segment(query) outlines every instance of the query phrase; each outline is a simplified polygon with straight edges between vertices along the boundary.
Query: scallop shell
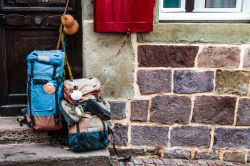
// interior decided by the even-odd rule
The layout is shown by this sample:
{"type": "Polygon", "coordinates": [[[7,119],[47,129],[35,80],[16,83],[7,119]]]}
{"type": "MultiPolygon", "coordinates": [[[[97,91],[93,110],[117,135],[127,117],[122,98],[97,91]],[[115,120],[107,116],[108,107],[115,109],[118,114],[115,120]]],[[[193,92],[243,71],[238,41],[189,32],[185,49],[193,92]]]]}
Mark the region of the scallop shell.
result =
{"type": "Polygon", "coordinates": [[[43,87],[44,92],[48,94],[51,94],[55,92],[55,88],[53,84],[51,83],[46,83],[43,87]]]}

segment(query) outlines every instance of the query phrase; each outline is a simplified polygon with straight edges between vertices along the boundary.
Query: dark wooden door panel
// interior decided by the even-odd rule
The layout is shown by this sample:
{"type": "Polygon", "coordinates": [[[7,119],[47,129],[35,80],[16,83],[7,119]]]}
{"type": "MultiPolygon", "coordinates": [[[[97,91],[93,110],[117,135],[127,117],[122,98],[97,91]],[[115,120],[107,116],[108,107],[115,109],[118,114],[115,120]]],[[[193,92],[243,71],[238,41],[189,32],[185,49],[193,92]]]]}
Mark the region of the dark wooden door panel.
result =
{"type": "Polygon", "coordinates": [[[8,40],[6,41],[7,67],[9,81],[8,82],[9,87],[8,90],[8,94],[25,93],[25,89],[24,88],[26,84],[26,58],[29,53],[33,50],[48,50],[55,49],[57,41],[57,32],[53,31],[45,30],[40,30],[38,34],[36,30],[21,30],[23,31],[15,30],[7,30],[6,33],[7,36],[13,36],[8,40]]]}
{"type": "Polygon", "coordinates": [[[64,7],[66,2],[66,0],[4,0],[4,6],[9,7],[64,7]]]}
{"type": "MultiPolygon", "coordinates": [[[[48,50],[55,49],[56,47],[58,36],[58,30],[60,23],[60,16],[63,10],[66,0],[31,0],[33,1],[25,0],[5,0],[0,2],[0,83],[0,116],[15,116],[21,114],[21,109],[26,107],[27,97],[26,92],[27,66],[26,59],[28,54],[35,49],[40,50],[48,50]]],[[[82,30],[80,27],[80,30],[76,35],[67,37],[67,43],[69,50],[67,53],[72,67],[75,78],[82,77],[82,30]]],[[[72,0],[69,9],[69,10],[75,17],[81,26],[81,6],[80,1],[72,0]]]]}
{"type": "MultiPolygon", "coordinates": [[[[1,0],[0,2],[1,8],[2,6],[2,11],[21,12],[19,11],[25,12],[23,11],[28,12],[32,11],[37,12],[37,11],[48,12],[56,12],[58,11],[63,12],[67,0],[1,0]]],[[[81,6],[80,2],[77,2],[81,0],[70,0],[70,5],[68,11],[74,11],[77,5],[79,6],[79,5],[81,6]]]]}
{"type": "MultiPolygon", "coordinates": [[[[5,42],[5,32],[4,28],[0,25],[0,83],[0,97],[1,107],[6,100],[7,92],[8,88],[8,84],[7,69],[6,56],[5,51],[6,53],[5,42]]],[[[1,114],[2,110],[0,107],[1,112],[0,112],[1,114]]]]}

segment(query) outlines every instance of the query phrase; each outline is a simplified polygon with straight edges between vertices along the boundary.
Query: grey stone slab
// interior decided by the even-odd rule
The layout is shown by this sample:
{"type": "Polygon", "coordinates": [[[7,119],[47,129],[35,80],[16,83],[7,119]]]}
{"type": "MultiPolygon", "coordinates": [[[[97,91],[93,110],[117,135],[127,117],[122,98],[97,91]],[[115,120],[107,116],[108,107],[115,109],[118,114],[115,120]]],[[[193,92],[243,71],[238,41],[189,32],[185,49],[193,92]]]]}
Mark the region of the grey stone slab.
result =
{"type": "Polygon", "coordinates": [[[61,147],[54,147],[44,144],[32,144],[28,145],[0,145],[0,166],[14,166],[18,165],[20,166],[29,165],[40,166],[44,165],[48,166],[52,165],[56,166],[67,165],[67,164],[76,166],[80,165],[97,166],[95,165],[106,166],[110,164],[109,160],[110,156],[108,150],[104,150],[88,152],[84,153],[75,153],[68,151],[63,150],[61,147]]]}
{"type": "Polygon", "coordinates": [[[250,37],[249,39],[250,31],[250,24],[234,23],[236,24],[228,23],[204,23],[200,24],[194,23],[160,23],[154,25],[154,31],[151,33],[138,33],[138,41],[141,43],[155,42],[166,43],[204,43],[221,43],[225,44],[234,43],[250,43],[250,37]]]}
{"type": "MultiPolygon", "coordinates": [[[[49,142],[49,138],[47,132],[38,132],[36,133],[32,132],[32,130],[26,126],[24,126],[20,127],[17,121],[17,117],[1,117],[0,120],[0,144],[11,144],[30,143],[47,143],[49,142]]],[[[23,117],[18,117],[21,118],[23,117]]]]}

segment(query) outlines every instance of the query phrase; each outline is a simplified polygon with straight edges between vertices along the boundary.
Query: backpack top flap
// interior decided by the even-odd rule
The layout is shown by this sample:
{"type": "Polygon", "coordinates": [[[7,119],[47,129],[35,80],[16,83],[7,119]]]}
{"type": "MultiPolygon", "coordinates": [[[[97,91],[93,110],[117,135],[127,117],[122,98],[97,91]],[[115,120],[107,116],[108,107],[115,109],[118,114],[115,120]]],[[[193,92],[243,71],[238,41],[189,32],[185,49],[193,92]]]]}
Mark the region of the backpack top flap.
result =
{"type": "Polygon", "coordinates": [[[64,91],[70,96],[74,89],[74,87],[77,87],[77,90],[81,91],[83,96],[93,92],[95,94],[99,94],[101,90],[101,84],[99,80],[95,78],[81,78],[83,79],[66,80],[64,82],[64,91]]]}
{"type": "Polygon", "coordinates": [[[59,65],[64,64],[64,54],[66,54],[62,51],[60,50],[56,50],[44,51],[36,50],[32,52],[31,52],[27,58],[28,62],[35,61],[43,62],[44,63],[48,63],[54,65],[52,64],[56,65],[59,65]]]}
{"type": "Polygon", "coordinates": [[[62,77],[64,70],[64,60],[65,54],[63,51],[59,50],[41,51],[35,50],[29,54],[27,58],[28,64],[28,75],[30,76],[32,68],[31,66],[32,62],[35,63],[33,71],[33,75],[46,75],[50,77],[53,75],[53,67],[56,66],[57,66],[56,74],[57,78],[58,76],[62,77]]]}

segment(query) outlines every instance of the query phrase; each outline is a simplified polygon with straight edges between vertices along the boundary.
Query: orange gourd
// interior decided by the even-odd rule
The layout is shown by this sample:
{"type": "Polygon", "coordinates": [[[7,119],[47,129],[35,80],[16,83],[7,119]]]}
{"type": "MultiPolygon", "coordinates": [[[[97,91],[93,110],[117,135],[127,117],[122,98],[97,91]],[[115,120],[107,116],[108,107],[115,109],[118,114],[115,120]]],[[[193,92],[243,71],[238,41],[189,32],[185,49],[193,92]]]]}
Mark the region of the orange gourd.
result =
{"type": "Polygon", "coordinates": [[[72,35],[76,33],[79,29],[79,25],[77,21],[75,20],[74,19],[74,23],[72,27],[69,27],[69,28],[65,26],[64,28],[64,32],[68,35],[72,35]]]}
{"type": "Polygon", "coordinates": [[[74,21],[75,21],[73,16],[68,14],[63,15],[61,17],[61,21],[63,26],[69,28],[73,26],[74,25],[74,21]]]}

